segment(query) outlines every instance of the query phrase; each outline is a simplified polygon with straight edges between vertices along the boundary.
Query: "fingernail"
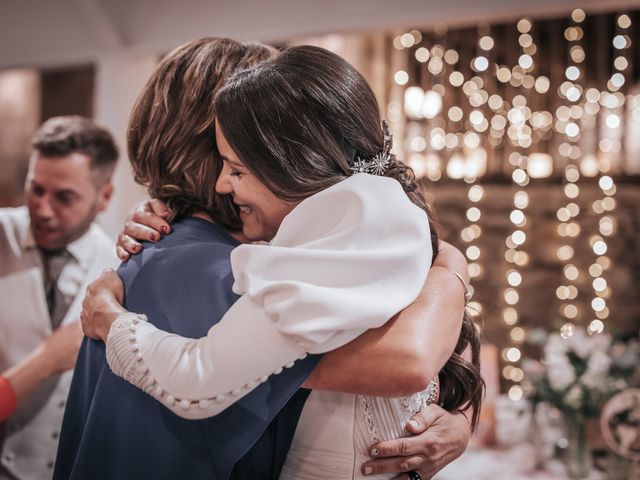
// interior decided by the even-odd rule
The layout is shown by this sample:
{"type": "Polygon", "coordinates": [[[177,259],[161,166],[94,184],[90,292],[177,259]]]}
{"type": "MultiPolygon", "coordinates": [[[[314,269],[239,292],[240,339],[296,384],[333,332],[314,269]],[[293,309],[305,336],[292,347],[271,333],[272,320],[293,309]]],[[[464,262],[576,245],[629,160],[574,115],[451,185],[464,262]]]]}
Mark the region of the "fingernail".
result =
{"type": "Polygon", "coordinates": [[[419,428],[420,425],[419,424],[416,420],[412,419],[411,419],[407,422],[414,428],[419,428]]]}
{"type": "Polygon", "coordinates": [[[158,234],[154,232],[150,235],[151,239],[151,241],[155,242],[157,241],[159,236],[158,234]]]}
{"type": "Polygon", "coordinates": [[[133,246],[133,250],[136,251],[140,250],[141,247],[140,244],[136,244],[134,245],[133,246]]]}
{"type": "Polygon", "coordinates": [[[169,233],[169,229],[168,227],[163,225],[161,228],[161,230],[164,234],[168,234],[169,233]]]}
{"type": "Polygon", "coordinates": [[[371,456],[375,456],[374,457],[379,455],[379,449],[377,448],[372,448],[371,451],[371,456]]]}
{"type": "Polygon", "coordinates": [[[367,466],[366,468],[365,466],[364,473],[365,475],[369,475],[373,473],[373,468],[371,466],[367,466]]]}

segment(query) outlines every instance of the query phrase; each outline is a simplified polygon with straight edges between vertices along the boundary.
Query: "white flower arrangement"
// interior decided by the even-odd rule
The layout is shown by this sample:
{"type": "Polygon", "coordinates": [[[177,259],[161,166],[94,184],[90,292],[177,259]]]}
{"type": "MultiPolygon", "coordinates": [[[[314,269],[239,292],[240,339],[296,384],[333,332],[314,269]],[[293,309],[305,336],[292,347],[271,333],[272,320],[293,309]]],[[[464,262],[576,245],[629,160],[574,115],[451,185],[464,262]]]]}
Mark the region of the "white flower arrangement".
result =
{"type": "Polygon", "coordinates": [[[543,345],[543,362],[529,359],[522,363],[527,379],[523,383],[530,398],[535,402],[546,401],[567,414],[587,418],[597,417],[600,413],[603,403],[615,393],[627,387],[637,385],[640,379],[640,343],[636,340],[625,343],[614,343],[611,336],[607,334],[588,335],[584,330],[576,329],[571,336],[565,338],[556,333],[543,335],[538,332],[533,337],[539,339],[543,345]]]}

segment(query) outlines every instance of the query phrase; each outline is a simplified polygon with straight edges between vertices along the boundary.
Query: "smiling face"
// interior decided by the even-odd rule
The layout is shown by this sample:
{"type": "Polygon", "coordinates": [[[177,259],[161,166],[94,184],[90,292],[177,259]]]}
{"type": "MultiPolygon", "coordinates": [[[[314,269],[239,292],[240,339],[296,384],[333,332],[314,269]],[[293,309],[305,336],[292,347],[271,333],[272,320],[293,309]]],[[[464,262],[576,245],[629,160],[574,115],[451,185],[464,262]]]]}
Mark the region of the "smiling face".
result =
{"type": "Polygon", "coordinates": [[[32,231],[37,245],[45,250],[55,250],[60,249],[82,236],[89,228],[97,213],[104,210],[108,204],[112,191],[111,183],[102,184],[99,188],[96,184],[95,173],[90,170],[90,158],[86,155],[76,152],[57,158],[49,157],[34,151],[30,164],[25,189],[28,210],[30,215],[32,231]]]}
{"type": "Polygon", "coordinates": [[[279,198],[264,185],[239,159],[228,143],[216,124],[216,134],[217,146],[224,164],[216,183],[216,193],[230,195],[238,208],[243,227],[243,233],[251,241],[270,241],[275,235],[285,216],[296,206],[298,202],[287,202],[279,198]]]}

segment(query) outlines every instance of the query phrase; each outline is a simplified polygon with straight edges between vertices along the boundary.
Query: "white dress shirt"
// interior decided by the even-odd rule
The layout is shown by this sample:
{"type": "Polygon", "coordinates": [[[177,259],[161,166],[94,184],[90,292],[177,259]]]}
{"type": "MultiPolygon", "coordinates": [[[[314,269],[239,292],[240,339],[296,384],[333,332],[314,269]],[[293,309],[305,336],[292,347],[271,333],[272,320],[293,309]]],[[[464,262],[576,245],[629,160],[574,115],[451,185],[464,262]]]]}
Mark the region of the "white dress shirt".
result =
{"type": "Polygon", "coordinates": [[[304,200],[285,218],[270,245],[243,245],[236,248],[231,257],[235,282],[234,291],[242,296],[217,325],[213,326],[206,337],[194,340],[163,332],[134,314],[123,314],[112,324],[107,343],[107,361],[114,372],[158,399],[178,415],[187,418],[204,418],[215,415],[253,389],[259,383],[309,353],[322,353],[344,345],[368,329],[378,327],[415,300],[425,281],[432,254],[430,235],[426,214],[409,200],[398,182],[389,178],[358,174],[304,200]]]}
{"type": "MultiPolygon", "coordinates": [[[[41,255],[31,232],[28,210],[24,207],[0,209],[0,372],[26,358],[52,331],[44,290],[43,269],[41,255]]],[[[51,478],[58,442],[58,437],[72,375],[70,371],[46,381],[18,407],[17,411],[7,420],[1,458],[3,468],[18,479],[38,480],[51,478]]],[[[87,285],[99,275],[104,268],[115,267],[118,263],[113,243],[97,225],[93,224],[85,235],[66,246],[74,259],[66,264],[58,280],[58,287],[63,293],[74,297],[61,325],[79,320],[82,299],[87,285]]]]}

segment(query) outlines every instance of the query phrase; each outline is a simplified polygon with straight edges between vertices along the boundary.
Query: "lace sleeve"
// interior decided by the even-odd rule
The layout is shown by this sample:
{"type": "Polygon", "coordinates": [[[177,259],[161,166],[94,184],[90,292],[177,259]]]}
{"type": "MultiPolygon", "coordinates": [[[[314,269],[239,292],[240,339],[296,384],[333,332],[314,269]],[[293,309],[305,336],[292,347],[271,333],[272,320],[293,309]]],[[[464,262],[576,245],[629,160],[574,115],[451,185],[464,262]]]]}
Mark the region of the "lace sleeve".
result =
{"type": "Polygon", "coordinates": [[[207,336],[200,339],[191,339],[168,333],[158,329],[146,320],[145,316],[131,313],[120,315],[112,325],[107,339],[106,350],[107,362],[114,373],[157,399],[179,416],[191,419],[207,418],[219,413],[268,379],[270,375],[282,373],[283,368],[291,368],[296,360],[305,358],[307,354],[304,349],[278,331],[274,323],[264,318],[263,311],[247,297],[242,297],[227,314],[235,315],[233,321],[223,321],[212,327],[207,336]],[[238,317],[234,312],[243,312],[238,317]]]}

